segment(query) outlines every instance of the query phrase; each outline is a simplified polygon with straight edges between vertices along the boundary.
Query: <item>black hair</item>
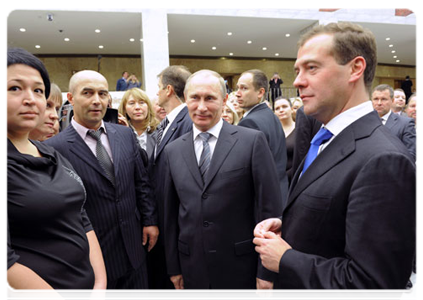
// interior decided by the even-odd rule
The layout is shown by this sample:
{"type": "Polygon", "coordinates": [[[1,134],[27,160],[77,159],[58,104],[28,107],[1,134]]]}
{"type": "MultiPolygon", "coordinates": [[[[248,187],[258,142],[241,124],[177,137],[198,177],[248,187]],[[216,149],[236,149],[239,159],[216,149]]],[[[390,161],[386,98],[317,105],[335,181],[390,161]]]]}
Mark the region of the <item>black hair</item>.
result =
{"type": "Polygon", "coordinates": [[[49,76],[47,70],[42,62],[35,56],[29,52],[21,48],[9,48],[7,52],[7,65],[8,67],[15,64],[21,64],[26,65],[35,69],[39,72],[43,80],[45,88],[45,96],[47,100],[50,93],[50,88],[51,86],[49,76]]]}

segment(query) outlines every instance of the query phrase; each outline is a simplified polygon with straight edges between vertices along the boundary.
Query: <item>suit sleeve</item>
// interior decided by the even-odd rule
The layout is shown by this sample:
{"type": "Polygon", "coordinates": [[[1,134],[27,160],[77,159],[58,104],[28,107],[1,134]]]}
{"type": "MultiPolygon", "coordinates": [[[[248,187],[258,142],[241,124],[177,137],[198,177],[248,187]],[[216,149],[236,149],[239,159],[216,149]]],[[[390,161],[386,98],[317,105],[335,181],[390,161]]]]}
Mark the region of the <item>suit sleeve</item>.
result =
{"type": "Polygon", "coordinates": [[[179,227],[178,223],[179,207],[180,202],[175,188],[170,169],[167,148],[165,148],[163,153],[164,157],[164,190],[164,232],[165,252],[168,275],[170,276],[182,274],[180,266],[178,251],[178,247],[179,227]]]}
{"type": "MultiPolygon", "coordinates": [[[[265,136],[262,132],[258,132],[257,137],[254,143],[252,162],[252,171],[256,196],[255,200],[257,209],[256,216],[257,217],[256,221],[257,223],[265,219],[275,217],[280,217],[282,213],[282,197],[280,188],[275,164],[265,136]]],[[[257,277],[269,281],[274,281],[276,273],[270,271],[263,267],[259,258],[259,264],[257,277]]]]}
{"type": "Polygon", "coordinates": [[[139,146],[132,132],[130,133],[131,143],[133,148],[133,152],[135,157],[135,185],[138,202],[141,211],[142,217],[143,226],[149,226],[158,225],[158,218],[156,204],[150,179],[149,173],[142,160],[140,153],[139,146]]]}
{"type": "Polygon", "coordinates": [[[364,289],[404,289],[411,273],[413,256],[415,249],[415,168],[410,158],[405,155],[395,153],[376,155],[364,165],[354,180],[349,196],[347,209],[345,213],[345,257],[328,258],[304,253],[297,249],[288,250],[281,258],[279,268],[279,282],[282,288],[295,289],[303,288],[312,289],[337,289],[342,288],[351,289],[355,288],[364,289]],[[384,168],[382,177],[380,168],[384,168]]]}
{"type": "Polygon", "coordinates": [[[401,139],[404,144],[415,161],[416,159],[416,137],[415,122],[412,118],[407,118],[407,123],[402,135],[401,139]]]}

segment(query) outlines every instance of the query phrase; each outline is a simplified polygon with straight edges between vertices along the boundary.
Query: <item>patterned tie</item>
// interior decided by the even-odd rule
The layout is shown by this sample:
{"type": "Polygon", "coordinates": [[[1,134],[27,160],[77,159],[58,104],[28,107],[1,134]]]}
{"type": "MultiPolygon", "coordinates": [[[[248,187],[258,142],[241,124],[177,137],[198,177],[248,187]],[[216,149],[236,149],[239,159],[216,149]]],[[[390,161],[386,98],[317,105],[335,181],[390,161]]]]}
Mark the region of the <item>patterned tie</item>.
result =
{"type": "Polygon", "coordinates": [[[169,122],[167,117],[164,118],[157,128],[158,133],[157,134],[157,146],[159,145],[162,139],[163,133],[169,122]]]}
{"type": "Polygon", "coordinates": [[[333,135],[330,131],[323,127],[318,131],[318,132],[313,138],[311,142],[311,145],[307,154],[305,162],[303,169],[303,175],[306,170],[312,163],[317,156],[319,147],[324,143],[328,141],[333,135]]]}
{"type": "Polygon", "coordinates": [[[199,134],[199,135],[202,140],[203,144],[203,148],[200,159],[199,164],[200,172],[203,179],[203,183],[205,180],[205,175],[210,166],[211,156],[210,146],[208,142],[208,141],[212,135],[210,133],[204,132],[199,134]]]}
{"type": "Polygon", "coordinates": [[[90,130],[86,133],[97,141],[96,149],[96,153],[97,159],[99,162],[104,171],[105,171],[106,175],[113,184],[114,186],[115,182],[114,171],[114,167],[112,162],[106,150],[101,141],[101,136],[103,129],[104,128],[100,128],[100,129],[96,131],[94,130],[90,130]]]}

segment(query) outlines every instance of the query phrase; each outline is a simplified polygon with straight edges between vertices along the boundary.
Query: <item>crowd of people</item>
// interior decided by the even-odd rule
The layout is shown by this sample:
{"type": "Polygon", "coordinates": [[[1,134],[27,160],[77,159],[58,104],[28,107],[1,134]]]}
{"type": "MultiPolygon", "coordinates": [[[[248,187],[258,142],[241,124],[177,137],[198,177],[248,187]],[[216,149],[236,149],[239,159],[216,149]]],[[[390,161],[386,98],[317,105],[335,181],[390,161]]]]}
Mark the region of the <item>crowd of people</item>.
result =
{"type": "Polygon", "coordinates": [[[372,86],[377,61],[375,36],[369,31],[351,23],[333,23],[314,27],[301,37],[295,66],[296,78],[293,84],[300,96],[290,99],[271,91],[272,99],[268,99],[272,81],[279,86],[282,82],[277,74],[269,81],[265,73],[258,69],[247,70],[240,75],[235,91],[227,95],[227,85],[220,74],[209,69],[191,73],[184,65],[169,66],[157,75],[158,87],[157,98],[151,99],[140,87],[141,83],[126,71],[118,81],[116,89],[125,91],[119,106],[119,123],[103,121],[110,101],[108,81],[102,74],[89,70],[77,72],[70,80],[67,100],[73,108],[73,116],[66,128],[59,130],[59,112],[63,101],[60,90],[50,79],[47,70],[40,60],[25,50],[18,48],[8,48],[7,91],[8,111],[8,284],[17,289],[342,289],[404,289],[411,286],[409,279],[415,270],[416,248],[416,93],[406,98],[406,92],[386,85],[372,86]]]}

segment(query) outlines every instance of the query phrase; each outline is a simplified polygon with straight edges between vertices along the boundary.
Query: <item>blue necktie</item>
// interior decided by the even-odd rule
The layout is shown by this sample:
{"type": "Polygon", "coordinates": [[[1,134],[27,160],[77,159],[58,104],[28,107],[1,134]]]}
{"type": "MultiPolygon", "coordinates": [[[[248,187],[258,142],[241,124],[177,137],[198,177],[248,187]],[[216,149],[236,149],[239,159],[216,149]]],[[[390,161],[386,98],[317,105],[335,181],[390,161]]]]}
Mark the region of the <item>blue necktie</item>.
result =
{"type": "Polygon", "coordinates": [[[333,135],[330,131],[323,127],[322,127],[313,138],[311,142],[311,145],[307,154],[305,162],[303,169],[303,175],[306,170],[312,163],[317,156],[320,145],[321,145],[329,140],[333,135]]]}
{"type": "Polygon", "coordinates": [[[199,134],[200,138],[202,139],[203,145],[203,149],[200,157],[199,166],[201,175],[203,179],[205,182],[204,178],[206,173],[209,168],[211,159],[210,145],[209,145],[208,141],[212,135],[210,133],[204,132],[199,134]]]}

